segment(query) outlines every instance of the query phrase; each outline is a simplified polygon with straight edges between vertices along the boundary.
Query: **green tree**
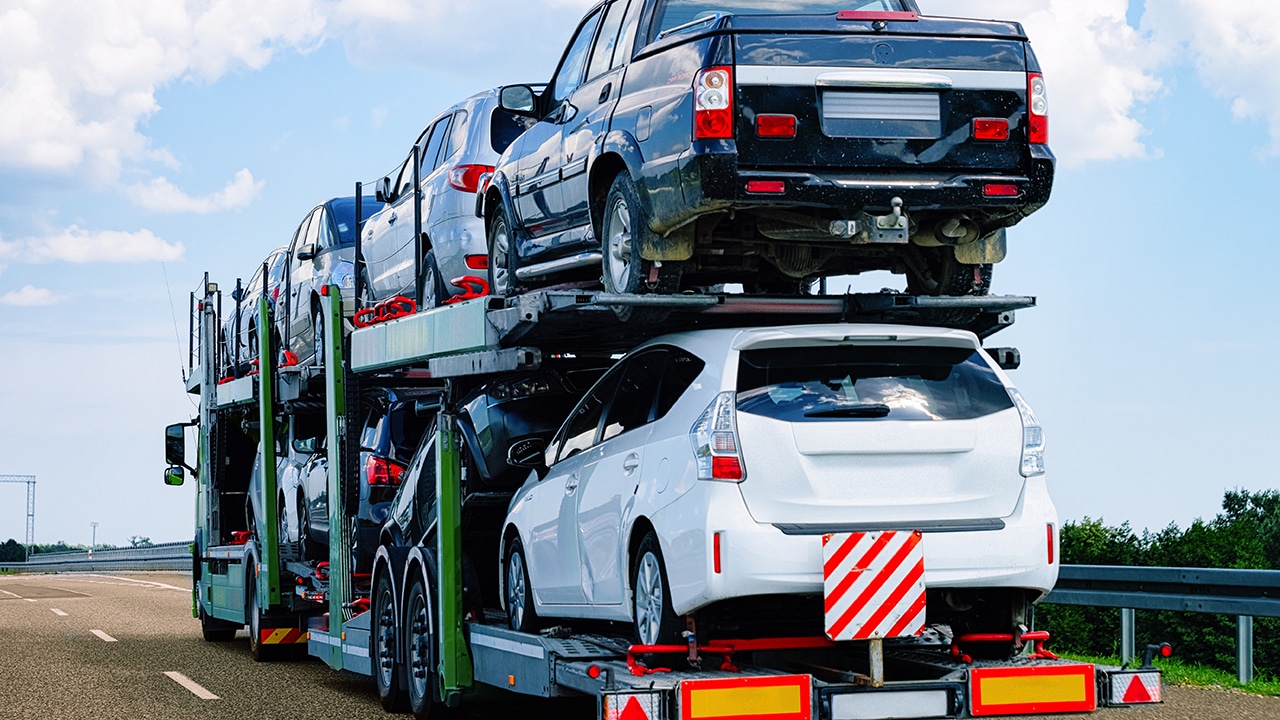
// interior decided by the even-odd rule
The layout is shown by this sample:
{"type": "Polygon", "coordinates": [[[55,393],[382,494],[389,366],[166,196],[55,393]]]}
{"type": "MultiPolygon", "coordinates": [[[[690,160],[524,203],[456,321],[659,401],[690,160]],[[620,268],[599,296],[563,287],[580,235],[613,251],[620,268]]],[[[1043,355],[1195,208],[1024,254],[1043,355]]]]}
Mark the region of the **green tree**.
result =
{"type": "Polygon", "coordinates": [[[27,555],[26,548],[13,539],[9,539],[8,541],[0,545],[0,562],[25,562],[27,555]]]}

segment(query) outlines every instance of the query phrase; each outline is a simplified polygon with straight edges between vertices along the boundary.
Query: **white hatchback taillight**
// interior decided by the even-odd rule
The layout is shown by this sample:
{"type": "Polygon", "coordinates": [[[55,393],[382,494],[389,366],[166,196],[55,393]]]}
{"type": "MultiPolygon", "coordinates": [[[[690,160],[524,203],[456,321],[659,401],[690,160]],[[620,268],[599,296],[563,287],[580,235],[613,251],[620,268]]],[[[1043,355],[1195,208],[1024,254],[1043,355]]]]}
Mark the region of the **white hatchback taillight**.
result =
{"type": "Polygon", "coordinates": [[[739,482],[745,479],[745,470],[736,425],[736,393],[727,391],[720,393],[699,418],[689,433],[698,466],[698,476],[700,480],[715,480],[739,482]]]}
{"type": "Polygon", "coordinates": [[[695,139],[731,139],[733,135],[733,100],[732,67],[722,66],[703,69],[697,73],[694,83],[695,123],[695,139]]]}
{"type": "Polygon", "coordinates": [[[1046,84],[1042,74],[1038,73],[1028,73],[1028,121],[1029,143],[1034,144],[1048,144],[1048,139],[1049,104],[1046,84]]]}
{"type": "Polygon", "coordinates": [[[1044,457],[1045,441],[1043,429],[1032,410],[1017,390],[1013,388],[1008,388],[1008,392],[1019,413],[1023,429],[1023,443],[1020,466],[1020,472],[1025,477],[1034,477],[1045,473],[1045,461],[1044,457]]]}

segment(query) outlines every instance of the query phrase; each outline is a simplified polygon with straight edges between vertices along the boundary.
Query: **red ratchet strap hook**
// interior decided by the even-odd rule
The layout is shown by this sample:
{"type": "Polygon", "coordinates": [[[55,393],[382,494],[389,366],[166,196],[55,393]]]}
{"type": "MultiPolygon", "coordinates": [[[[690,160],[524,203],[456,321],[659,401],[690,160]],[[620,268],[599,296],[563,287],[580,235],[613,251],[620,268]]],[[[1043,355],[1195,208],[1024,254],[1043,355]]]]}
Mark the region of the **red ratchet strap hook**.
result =
{"type": "Polygon", "coordinates": [[[490,295],[490,286],[486,280],[477,276],[462,276],[451,281],[452,285],[461,288],[464,292],[445,300],[443,304],[454,304],[490,295]]]}
{"type": "Polygon", "coordinates": [[[403,296],[397,296],[381,302],[371,307],[362,309],[355,314],[353,322],[357,328],[362,328],[413,314],[417,312],[417,305],[415,301],[403,296]]]}

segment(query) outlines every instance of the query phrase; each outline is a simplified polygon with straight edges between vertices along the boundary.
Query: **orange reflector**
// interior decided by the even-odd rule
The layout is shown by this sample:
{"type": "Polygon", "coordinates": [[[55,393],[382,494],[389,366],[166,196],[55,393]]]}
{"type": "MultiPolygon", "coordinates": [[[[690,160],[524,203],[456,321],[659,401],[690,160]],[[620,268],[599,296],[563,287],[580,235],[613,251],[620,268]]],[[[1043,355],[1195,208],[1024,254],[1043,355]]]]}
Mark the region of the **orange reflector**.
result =
{"type": "Polygon", "coordinates": [[[969,671],[971,712],[975,716],[985,716],[1077,712],[1088,712],[1096,709],[1096,691],[1093,664],[1065,664],[1011,668],[976,668],[969,671]]]}
{"type": "Polygon", "coordinates": [[[1017,197],[1019,194],[1019,189],[1017,185],[1011,184],[994,184],[990,183],[983,186],[983,194],[987,197],[1017,197]]]}
{"type": "Polygon", "coordinates": [[[811,677],[807,675],[791,675],[684,681],[680,683],[682,720],[706,720],[728,718],[767,718],[771,720],[811,720],[811,677]]]}
{"type": "Polygon", "coordinates": [[[1047,523],[1047,560],[1049,565],[1054,564],[1055,556],[1055,538],[1054,525],[1051,523],[1047,523]]]}
{"type": "Polygon", "coordinates": [[[989,141],[1004,141],[1009,139],[1010,133],[1008,120],[1000,118],[975,118],[972,125],[972,132],[974,140],[989,141]]]}
{"type": "Polygon", "coordinates": [[[468,268],[480,270],[487,269],[488,267],[488,255],[467,255],[465,258],[465,263],[468,268]]]}
{"type": "Polygon", "coordinates": [[[756,119],[756,132],[759,137],[784,138],[795,138],[797,122],[795,115],[775,114],[759,114],[756,119]]]}
{"type": "Polygon", "coordinates": [[[713,570],[715,574],[721,574],[722,570],[721,561],[721,534],[717,531],[713,536],[713,570]]]}

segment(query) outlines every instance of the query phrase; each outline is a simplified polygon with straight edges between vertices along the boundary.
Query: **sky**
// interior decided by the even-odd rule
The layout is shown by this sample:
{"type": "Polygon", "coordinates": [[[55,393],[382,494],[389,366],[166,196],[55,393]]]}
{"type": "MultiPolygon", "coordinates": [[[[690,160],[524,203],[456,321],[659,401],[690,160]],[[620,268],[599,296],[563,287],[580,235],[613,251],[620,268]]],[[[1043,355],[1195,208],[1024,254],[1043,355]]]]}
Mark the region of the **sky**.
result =
{"type": "MultiPolygon", "coordinates": [[[[94,521],[99,542],[125,544],[132,535],[172,542],[192,535],[194,488],[163,486],[163,426],[194,417],[193,398],[183,393],[188,297],[206,271],[225,288],[248,276],[314,206],[391,171],[434,114],[474,92],[505,83],[546,81],[588,0],[0,0],[0,473],[37,475],[36,541],[88,543],[94,521]]],[[[1224,489],[1275,489],[1278,475],[1266,450],[1280,432],[1280,396],[1269,359],[1277,355],[1279,252],[1267,208],[1275,208],[1280,180],[1280,4],[1267,0],[918,0],[926,13],[1024,22],[1050,83],[1051,144],[1060,161],[1051,203],[1010,232],[1008,259],[995,268],[994,291],[1038,296],[1039,304],[991,342],[1020,348],[1024,367],[1011,374],[1047,429],[1049,486],[1064,520],[1090,517],[1155,529],[1216,514],[1224,489]]],[[[24,537],[25,486],[0,484],[0,540],[24,537]]],[[[853,289],[903,285],[899,277],[857,278],[853,289]]]]}

